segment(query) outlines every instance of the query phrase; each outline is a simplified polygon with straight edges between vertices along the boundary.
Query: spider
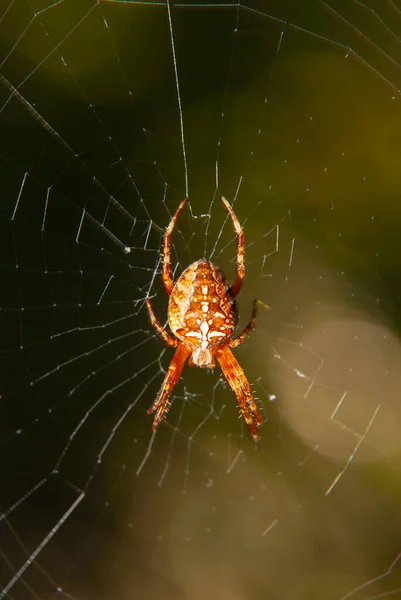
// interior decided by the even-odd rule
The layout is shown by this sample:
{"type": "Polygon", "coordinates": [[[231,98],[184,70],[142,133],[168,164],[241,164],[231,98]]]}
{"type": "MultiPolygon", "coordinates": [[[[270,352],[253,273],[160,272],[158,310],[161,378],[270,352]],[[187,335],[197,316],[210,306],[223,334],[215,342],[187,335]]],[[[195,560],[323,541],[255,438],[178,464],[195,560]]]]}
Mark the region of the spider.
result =
{"type": "Polygon", "coordinates": [[[241,413],[253,438],[258,440],[257,427],[261,426],[262,418],[254,399],[246,375],[231,351],[241,343],[256,324],[257,301],[255,300],[250,321],[241,334],[233,340],[232,336],[238,321],[236,297],[241,288],[245,274],[244,255],[244,235],[239,222],[232,208],[223,196],[222,201],[230,216],[237,238],[236,279],[232,286],[227,280],[221,269],[206,259],[198,260],[186,268],[175,283],[171,278],[170,255],[170,239],[177,219],[188,198],[182,201],[167,227],[164,237],[162,278],[165,289],[169,297],[168,314],[168,322],[174,337],[169,334],[156,318],[149,297],[146,301],[151,323],[168,346],[176,347],[176,351],[167,371],[163,382],[155,401],[147,413],[155,413],[153,424],[153,431],[166,414],[170,405],[170,395],[179,378],[186,360],[189,359],[189,364],[205,368],[214,368],[216,358],[229,385],[236,396],[241,413]]]}

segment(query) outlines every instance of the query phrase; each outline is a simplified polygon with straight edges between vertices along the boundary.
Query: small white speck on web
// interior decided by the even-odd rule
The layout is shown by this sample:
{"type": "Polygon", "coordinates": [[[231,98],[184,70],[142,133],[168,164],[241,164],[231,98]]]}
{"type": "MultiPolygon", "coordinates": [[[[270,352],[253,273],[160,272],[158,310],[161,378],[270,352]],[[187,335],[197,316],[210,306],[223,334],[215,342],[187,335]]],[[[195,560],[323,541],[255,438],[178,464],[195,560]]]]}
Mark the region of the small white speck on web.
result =
{"type": "Polygon", "coordinates": [[[232,471],[239,459],[243,452],[242,450],[239,450],[229,466],[228,467],[226,471],[227,475],[228,474],[232,471]]]}
{"type": "Polygon", "coordinates": [[[330,419],[335,419],[333,418],[337,415],[336,414],[340,408],[348,393],[348,391],[345,391],[342,395],[333,412],[330,417],[330,419]]]}
{"type": "Polygon", "coordinates": [[[277,519],[276,517],[261,534],[262,537],[265,537],[276,525],[279,521],[278,517],[277,519]]]}

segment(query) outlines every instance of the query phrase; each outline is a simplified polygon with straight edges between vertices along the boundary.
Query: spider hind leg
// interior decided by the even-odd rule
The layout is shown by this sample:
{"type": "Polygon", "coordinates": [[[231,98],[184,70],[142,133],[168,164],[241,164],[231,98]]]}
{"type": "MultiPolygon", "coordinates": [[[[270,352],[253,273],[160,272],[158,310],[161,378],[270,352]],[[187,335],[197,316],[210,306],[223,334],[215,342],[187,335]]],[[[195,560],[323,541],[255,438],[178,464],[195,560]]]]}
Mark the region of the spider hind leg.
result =
{"type": "Polygon", "coordinates": [[[153,405],[148,409],[147,414],[155,413],[152,428],[154,430],[156,429],[159,423],[166,415],[171,404],[170,399],[171,393],[180,376],[186,360],[189,356],[190,352],[184,344],[179,344],[167,371],[159,392],[153,405]]]}
{"type": "Polygon", "coordinates": [[[216,353],[216,357],[222,369],[224,375],[230,387],[236,396],[241,413],[252,436],[255,440],[259,439],[257,428],[262,424],[262,418],[252,394],[250,386],[244,372],[228,346],[220,350],[216,353]]]}

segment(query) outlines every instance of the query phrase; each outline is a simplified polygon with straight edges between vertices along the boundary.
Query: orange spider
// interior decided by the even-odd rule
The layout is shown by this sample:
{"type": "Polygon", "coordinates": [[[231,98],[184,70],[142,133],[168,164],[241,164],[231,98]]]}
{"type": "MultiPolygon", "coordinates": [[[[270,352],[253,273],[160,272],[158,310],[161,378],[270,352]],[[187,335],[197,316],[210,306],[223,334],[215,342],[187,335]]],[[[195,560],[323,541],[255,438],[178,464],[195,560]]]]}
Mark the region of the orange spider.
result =
{"type": "Polygon", "coordinates": [[[170,272],[170,239],[177,217],[186,203],[187,197],[182,201],[165,232],[164,239],[162,279],[169,298],[168,313],[169,326],[175,337],[171,336],[156,318],[149,297],[146,301],[152,324],[167,344],[177,348],[157,397],[148,414],[155,412],[153,431],[165,415],[170,405],[169,399],[173,388],[179,378],[185,362],[189,356],[189,364],[201,367],[213,368],[217,358],[227,382],[236,396],[242,415],[253,438],[258,439],[257,429],[261,424],[262,420],[244,372],[232,353],[230,349],[238,346],[254,326],[256,321],[257,301],[255,301],[250,322],[236,339],[231,338],[238,321],[237,315],[236,296],[240,290],[245,275],[244,256],[244,235],[236,215],[226,199],[222,196],[222,201],[230,216],[237,237],[236,280],[231,286],[222,271],[210,261],[203,259],[193,263],[185,269],[174,285],[170,272]]]}

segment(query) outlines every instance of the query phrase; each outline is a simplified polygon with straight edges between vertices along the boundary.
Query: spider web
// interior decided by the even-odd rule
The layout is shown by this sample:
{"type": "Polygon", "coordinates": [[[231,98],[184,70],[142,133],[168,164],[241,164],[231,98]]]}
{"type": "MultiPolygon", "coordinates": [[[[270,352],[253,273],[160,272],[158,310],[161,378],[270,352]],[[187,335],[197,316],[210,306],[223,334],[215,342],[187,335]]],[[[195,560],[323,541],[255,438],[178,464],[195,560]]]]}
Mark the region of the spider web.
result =
{"type": "Polygon", "coordinates": [[[38,1],[6,0],[0,5],[1,78],[1,198],[0,598],[20,599],[237,598],[401,598],[399,492],[400,425],[399,264],[399,148],[401,136],[401,6],[392,0],[223,3],[180,3],[78,0],[38,1]],[[167,300],[160,278],[162,236],[172,215],[185,195],[190,197],[172,235],[172,261],[175,278],[193,261],[206,255],[233,280],[235,273],[235,235],[219,198],[227,196],[245,230],[247,275],[239,298],[240,328],[248,322],[254,297],[271,308],[260,306],[257,327],[235,352],[254,390],[264,420],[259,443],[253,442],[219,373],[186,367],[175,389],[167,420],[153,434],[147,409],[152,404],[173,354],[150,327],[145,301],[150,296],[160,322],[166,322],[167,300]]]}

